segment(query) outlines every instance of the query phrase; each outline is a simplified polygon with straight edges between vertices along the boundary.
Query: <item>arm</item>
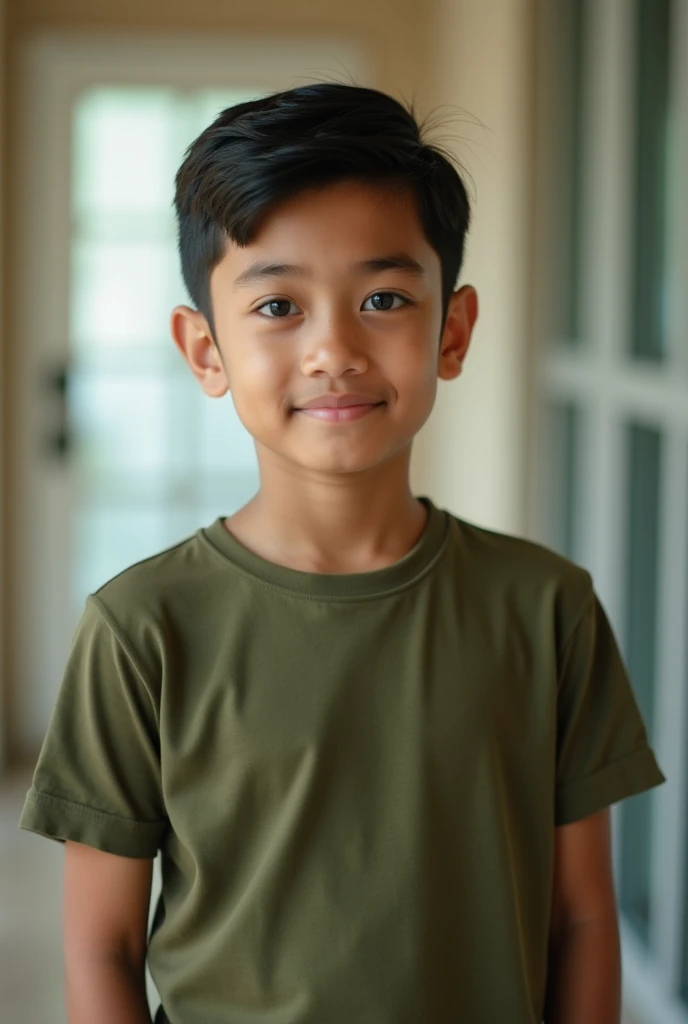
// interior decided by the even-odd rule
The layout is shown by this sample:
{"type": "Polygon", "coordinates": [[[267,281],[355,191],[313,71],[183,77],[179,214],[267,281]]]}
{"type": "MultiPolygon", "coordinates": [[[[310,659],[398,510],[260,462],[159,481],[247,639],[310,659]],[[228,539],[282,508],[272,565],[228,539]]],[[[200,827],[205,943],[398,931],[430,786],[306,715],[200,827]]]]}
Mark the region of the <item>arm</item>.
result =
{"type": "Polygon", "coordinates": [[[63,924],[66,1004],[69,1024],[151,1024],[145,985],[146,940],[153,860],[116,856],[69,840],[65,845],[63,924]]]}
{"type": "Polygon", "coordinates": [[[611,861],[610,810],[606,809],[585,819],[556,829],[553,904],[550,934],[550,954],[544,1024],[619,1024],[621,1011],[621,963],[617,915],[611,861]]]}

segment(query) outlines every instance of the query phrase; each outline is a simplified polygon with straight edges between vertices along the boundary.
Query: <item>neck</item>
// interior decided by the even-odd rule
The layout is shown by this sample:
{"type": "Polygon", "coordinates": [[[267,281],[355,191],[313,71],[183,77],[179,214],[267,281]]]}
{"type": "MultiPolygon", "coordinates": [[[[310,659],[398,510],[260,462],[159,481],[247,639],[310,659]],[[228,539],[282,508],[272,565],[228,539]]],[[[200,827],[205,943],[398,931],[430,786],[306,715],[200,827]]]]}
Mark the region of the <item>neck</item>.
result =
{"type": "Polygon", "coordinates": [[[261,488],[253,500],[226,521],[227,528],[246,547],[270,561],[305,571],[338,573],[372,571],[397,562],[415,546],[425,526],[427,512],[411,491],[409,481],[410,452],[362,474],[343,474],[330,478],[261,460],[261,488]]]}

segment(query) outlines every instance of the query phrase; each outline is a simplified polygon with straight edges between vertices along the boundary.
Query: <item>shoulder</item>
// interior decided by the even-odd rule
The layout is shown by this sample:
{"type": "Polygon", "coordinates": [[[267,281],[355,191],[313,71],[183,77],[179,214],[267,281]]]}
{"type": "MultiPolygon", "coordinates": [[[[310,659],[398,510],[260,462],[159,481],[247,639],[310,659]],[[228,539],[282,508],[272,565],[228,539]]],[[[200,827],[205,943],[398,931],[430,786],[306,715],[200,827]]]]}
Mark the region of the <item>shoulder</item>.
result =
{"type": "Polygon", "coordinates": [[[199,560],[204,551],[199,541],[200,531],[163,550],[155,553],[130,565],[102,584],[94,593],[99,601],[110,607],[117,608],[123,607],[133,600],[139,603],[143,600],[149,600],[153,597],[159,597],[171,587],[176,587],[193,579],[199,560]]]}
{"type": "Polygon", "coordinates": [[[544,545],[528,539],[485,528],[450,515],[451,548],[457,577],[470,591],[478,601],[482,600],[496,611],[500,608],[548,629],[554,628],[559,644],[563,643],[594,598],[594,587],[591,575],[587,570],[544,545]]]}
{"type": "Polygon", "coordinates": [[[172,645],[185,631],[188,625],[202,620],[205,608],[216,606],[219,592],[226,596],[230,584],[231,572],[226,561],[218,557],[214,548],[205,538],[205,529],[201,529],[176,544],[129,566],[103,584],[88,597],[84,615],[105,622],[124,644],[150,653],[172,645]]]}

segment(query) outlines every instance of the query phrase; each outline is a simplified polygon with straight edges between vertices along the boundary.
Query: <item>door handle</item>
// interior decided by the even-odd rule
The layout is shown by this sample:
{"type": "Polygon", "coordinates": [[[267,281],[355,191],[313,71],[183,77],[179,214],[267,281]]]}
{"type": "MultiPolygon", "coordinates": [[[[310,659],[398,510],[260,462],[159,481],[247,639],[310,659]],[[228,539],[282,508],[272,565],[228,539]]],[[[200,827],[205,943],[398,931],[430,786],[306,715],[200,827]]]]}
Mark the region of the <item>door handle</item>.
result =
{"type": "Polygon", "coordinates": [[[64,361],[46,372],[43,383],[52,407],[52,426],[47,432],[44,442],[44,450],[50,460],[66,463],[74,447],[74,439],[70,421],[69,408],[69,397],[70,375],[68,362],[64,361]]]}

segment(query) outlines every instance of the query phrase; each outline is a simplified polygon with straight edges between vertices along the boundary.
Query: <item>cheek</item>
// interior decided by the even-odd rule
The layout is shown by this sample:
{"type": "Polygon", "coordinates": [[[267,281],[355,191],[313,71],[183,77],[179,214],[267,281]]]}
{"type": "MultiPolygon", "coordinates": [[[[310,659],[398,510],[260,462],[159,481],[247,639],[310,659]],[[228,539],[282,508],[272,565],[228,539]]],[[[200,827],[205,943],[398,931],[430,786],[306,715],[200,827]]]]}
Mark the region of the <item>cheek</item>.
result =
{"type": "Polygon", "coordinates": [[[396,371],[390,370],[390,380],[393,384],[398,399],[392,409],[392,415],[407,430],[417,432],[429,417],[436,399],[438,379],[437,374],[437,358],[425,340],[413,349],[407,352],[405,358],[397,360],[396,371]]]}
{"type": "Polygon", "coordinates": [[[291,364],[288,355],[286,347],[275,344],[268,345],[259,341],[253,341],[238,352],[233,360],[232,376],[238,388],[255,394],[272,392],[276,387],[284,385],[285,380],[289,378],[291,364]]]}
{"type": "Polygon", "coordinates": [[[259,434],[269,429],[290,393],[291,367],[289,359],[285,358],[286,348],[282,347],[282,351],[275,345],[267,345],[253,341],[244,347],[233,350],[229,372],[230,388],[237,413],[244,426],[253,434],[259,434]]]}
{"type": "Polygon", "coordinates": [[[438,365],[438,356],[433,347],[428,344],[427,338],[415,338],[410,340],[408,345],[391,349],[391,355],[384,360],[388,379],[396,385],[399,396],[419,397],[429,389],[435,389],[438,365]]]}

